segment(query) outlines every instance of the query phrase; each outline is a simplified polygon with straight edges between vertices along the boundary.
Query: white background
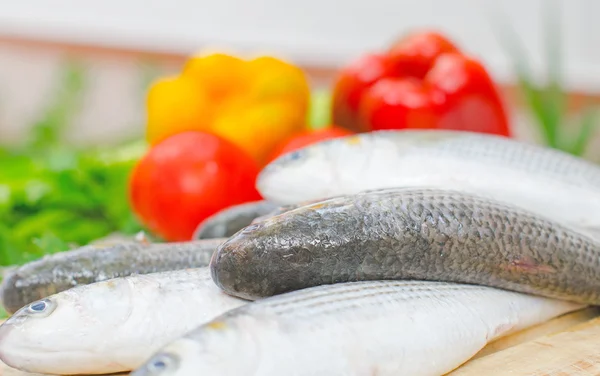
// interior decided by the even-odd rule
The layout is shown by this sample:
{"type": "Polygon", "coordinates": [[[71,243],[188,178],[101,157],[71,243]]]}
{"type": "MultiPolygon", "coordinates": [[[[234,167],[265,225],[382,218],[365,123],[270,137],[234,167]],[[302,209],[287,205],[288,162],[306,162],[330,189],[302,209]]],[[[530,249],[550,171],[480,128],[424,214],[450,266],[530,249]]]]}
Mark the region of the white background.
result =
{"type": "MultiPolygon", "coordinates": [[[[189,53],[207,45],[227,45],[237,49],[264,50],[286,55],[300,62],[338,65],[365,51],[380,48],[405,30],[417,27],[436,27],[449,34],[466,49],[484,60],[499,80],[511,79],[511,67],[504,50],[499,45],[490,19],[505,17],[519,34],[528,49],[536,71],[543,77],[543,5],[553,4],[550,0],[300,0],[108,0],[93,1],[73,0],[0,0],[0,35],[28,36],[37,38],[184,53],[189,53]]],[[[600,0],[566,0],[557,2],[560,8],[565,76],[566,84],[575,90],[600,91],[600,0]]]]}

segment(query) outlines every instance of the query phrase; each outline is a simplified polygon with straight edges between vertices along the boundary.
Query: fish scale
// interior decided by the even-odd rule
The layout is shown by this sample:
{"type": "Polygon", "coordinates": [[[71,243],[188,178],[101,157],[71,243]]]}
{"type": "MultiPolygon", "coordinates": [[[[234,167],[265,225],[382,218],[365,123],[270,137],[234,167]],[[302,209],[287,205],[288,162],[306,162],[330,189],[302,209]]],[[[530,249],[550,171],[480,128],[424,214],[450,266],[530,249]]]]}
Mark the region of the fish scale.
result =
{"type": "MultiPolygon", "coordinates": [[[[333,140],[328,140],[308,148],[306,152],[298,151],[300,155],[309,154],[312,148],[316,149],[320,147],[332,152],[346,149],[361,152],[376,147],[394,145],[399,156],[409,155],[417,152],[421,154],[439,157],[458,157],[466,159],[479,159],[488,164],[502,164],[508,168],[531,173],[541,174],[579,186],[588,186],[598,189],[600,185],[600,168],[592,163],[561,151],[498,136],[471,132],[432,130],[382,130],[359,135],[360,143],[345,142],[358,136],[350,136],[333,140]]],[[[267,166],[264,171],[265,175],[279,168],[289,160],[298,160],[297,156],[293,159],[288,156],[282,158],[267,166]]]]}
{"type": "Polygon", "coordinates": [[[247,299],[256,299],[323,284],[371,280],[397,280],[416,279],[485,285],[587,304],[600,304],[600,242],[570,227],[506,203],[459,191],[427,188],[401,188],[368,192],[335,198],[294,210],[246,228],[220,245],[211,262],[212,275],[215,283],[229,294],[247,299]]]}
{"type": "Polygon", "coordinates": [[[191,331],[162,348],[142,366],[133,372],[132,376],[244,375],[263,376],[328,376],[333,375],[356,376],[392,376],[400,375],[423,376],[437,376],[447,373],[466,361],[492,340],[581,307],[577,304],[486,287],[437,282],[415,281],[370,281],[318,286],[263,299],[229,311],[191,331]]]}
{"type": "Polygon", "coordinates": [[[468,158],[485,158],[488,162],[499,161],[507,162],[509,167],[518,169],[533,173],[543,171],[557,178],[568,180],[573,184],[600,188],[600,169],[592,163],[554,149],[540,147],[540,146],[492,135],[451,131],[436,131],[435,135],[422,131],[405,130],[401,132],[391,131],[371,132],[370,136],[374,139],[389,139],[390,141],[413,142],[424,152],[439,156],[457,155],[468,158]]]}
{"type": "Polygon", "coordinates": [[[374,305],[387,301],[386,296],[398,295],[398,287],[402,287],[402,294],[394,298],[399,301],[406,300],[406,301],[424,298],[437,297],[441,299],[456,292],[467,293],[474,291],[487,291],[487,288],[474,285],[461,285],[441,282],[432,284],[419,281],[385,281],[385,283],[368,284],[350,283],[345,286],[324,285],[323,289],[319,289],[317,294],[294,297],[278,300],[264,301],[263,309],[272,309],[273,314],[285,314],[288,318],[294,319],[307,314],[303,311],[309,310],[311,314],[324,314],[357,306],[357,304],[374,305]]]}

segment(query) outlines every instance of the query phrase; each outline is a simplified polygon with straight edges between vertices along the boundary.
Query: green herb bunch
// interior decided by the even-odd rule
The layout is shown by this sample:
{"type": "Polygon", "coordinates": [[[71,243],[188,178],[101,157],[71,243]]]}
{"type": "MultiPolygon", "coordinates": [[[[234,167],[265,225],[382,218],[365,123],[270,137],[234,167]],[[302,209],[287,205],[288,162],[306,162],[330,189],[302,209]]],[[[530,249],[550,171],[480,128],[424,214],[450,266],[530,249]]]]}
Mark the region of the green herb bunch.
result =
{"type": "MultiPolygon", "coordinates": [[[[545,41],[546,61],[548,65],[548,77],[544,84],[536,83],[524,49],[519,39],[513,29],[505,23],[498,28],[501,42],[512,57],[514,69],[517,77],[520,90],[539,128],[544,141],[547,146],[567,152],[580,157],[585,155],[598,129],[597,109],[589,103],[578,116],[580,120],[578,124],[571,121],[567,115],[566,106],[567,95],[562,82],[562,73],[563,55],[560,36],[561,24],[559,18],[558,3],[554,1],[546,1],[544,5],[542,14],[545,27],[544,37],[545,41]]],[[[497,13],[493,19],[499,20],[497,13]]]]}
{"type": "Polygon", "coordinates": [[[143,229],[132,213],[128,200],[127,187],[130,171],[146,149],[144,142],[134,142],[108,149],[84,150],[66,146],[60,140],[72,115],[77,111],[85,86],[85,71],[80,65],[69,63],[51,104],[42,118],[34,126],[27,141],[20,146],[0,148],[0,265],[18,265],[48,254],[67,250],[90,242],[113,233],[133,234],[143,229]]]}

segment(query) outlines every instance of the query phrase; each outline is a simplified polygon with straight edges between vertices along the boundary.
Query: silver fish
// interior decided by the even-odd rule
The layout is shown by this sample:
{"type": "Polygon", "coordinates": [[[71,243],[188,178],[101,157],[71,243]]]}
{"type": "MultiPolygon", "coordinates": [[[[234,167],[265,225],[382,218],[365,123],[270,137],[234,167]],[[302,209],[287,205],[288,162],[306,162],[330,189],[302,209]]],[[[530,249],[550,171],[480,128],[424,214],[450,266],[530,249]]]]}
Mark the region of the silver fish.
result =
{"type": "Polygon", "coordinates": [[[414,281],[376,281],[339,284],[316,287],[261,300],[230,311],[201,326],[167,345],[130,376],[185,376],[208,375],[231,376],[329,376],[333,375],[356,376],[396,376],[400,375],[421,376],[437,376],[447,373],[471,358],[490,341],[582,307],[576,304],[480,286],[414,281]]]}
{"type": "Polygon", "coordinates": [[[115,372],[129,371],[140,365],[158,349],[196,327],[231,309],[244,305],[246,301],[226,295],[212,283],[208,268],[197,268],[118,278],[73,288],[32,303],[18,311],[0,327],[0,359],[9,366],[25,371],[52,374],[101,374],[115,372]]]}
{"type": "Polygon", "coordinates": [[[279,158],[265,167],[257,179],[257,187],[265,199],[281,204],[292,204],[305,201],[352,194],[364,191],[396,187],[426,187],[452,189],[478,194],[515,204],[553,219],[570,223],[578,227],[600,229],[600,166],[560,151],[493,135],[459,131],[425,130],[403,130],[399,131],[380,131],[320,142],[279,158]]]}

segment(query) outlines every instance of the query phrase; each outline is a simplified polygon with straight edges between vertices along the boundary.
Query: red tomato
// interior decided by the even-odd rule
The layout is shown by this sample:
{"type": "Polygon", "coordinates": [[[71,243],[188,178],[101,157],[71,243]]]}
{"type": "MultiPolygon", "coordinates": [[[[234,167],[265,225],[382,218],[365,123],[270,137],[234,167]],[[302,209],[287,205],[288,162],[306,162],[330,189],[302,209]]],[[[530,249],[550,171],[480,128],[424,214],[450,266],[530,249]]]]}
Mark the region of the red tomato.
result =
{"type": "Polygon", "coordinates": [[[190,131],[173,135],[157,144],[141,159],[133,170],[130,182],[130,199],[134,210],[140,219],[148,228],[168,241],[181,241],[190,240],[197,225],[207,217],[229,206],[260,199],[260,195],[254,186],[259,169],[253,159],[238,147],[230,142],[212,134],[190,131]]]}
{"type": "Polygon", "coordinates": [[[302,132],[292,137],[279,146],[272,155],[271,161],[275,159],[279,156],[304,147],[314,143],[330,139],[347,136],[351,135],[355,133],[347,129],[336,126],[332,126],[316,130],[311,130],[302,132]]]}

